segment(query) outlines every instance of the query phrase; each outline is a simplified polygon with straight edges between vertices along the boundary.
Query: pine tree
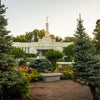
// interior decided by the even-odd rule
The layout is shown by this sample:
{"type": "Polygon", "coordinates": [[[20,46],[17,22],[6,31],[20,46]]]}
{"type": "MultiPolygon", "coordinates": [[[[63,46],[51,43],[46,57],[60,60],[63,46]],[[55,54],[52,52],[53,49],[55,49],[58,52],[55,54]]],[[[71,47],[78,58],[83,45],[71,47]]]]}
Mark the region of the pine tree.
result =
{"type": "Polygon", "coordinates": [[[9,70],[13,65],[14,67],[14,61],[11,57],[11,56],[6,53],[11,49],[12,42],[11,41],[11,36],[8,35],[9,32],[11,32],[6,30],[7,23],[7,19],[4,18],[4,14],[6,10],[5,6],[3,5],[1,6],[0,7],[0,70],[6,71],[9,70]]]}
{"type": "MultiPolygon", "coordinates": [[[[13,63],[15,63],[13,59],[9,54],[8,56],[8,51],[10,51],[12,47],[11,48],[12,43],[11,40],[11,36],[10,36],[7,34],[11,31],[7,31],[6,27],[7,25],[7,19],[5,19],[4,15],[7,8],[6,9],[4,5],[0,5],[0,100],[3,100],[3,96],[4,97],[9,94],[10,96],[9,92],[6,91],[12,88],[14,88],[14,90],[17,84],[21,85],[24,83],[22,82],[25,82],[25,77],[23,77],[22,73],[16,70],[12,69],[15,64],[13,63]]],[[[13,91],[9,91],[12,92],[13,94],[13,91]]],[[[26,84],[27,82],[25,83],[24,84],[26,84]]],[[[27,88],[26,86],[25,88],[27,88]]]]}
{"type": "Polygon", "coordinates": [[[74,60],[75,62],[73,66],[74,75],[73,73],[76,82],[80,82],[78,83],[83,84],[90,86],[89,87],[93,96],[93,100],[99,100],[98,97],[96,90],[96,87],[99,82],[97,81],[100,80],[100,67],[99,62],[96,56],[95,55],[95,49],[93,44],[90,40],[89,42],[89,38],[88,36],[85,32],[85,28],[83,26],[83,20],[81,20],[81,16],[78,20],[77,28],[76,31],[75,35],[76,39],[74,42],[75,47],[74,50],[75,55],[74,56],[74,60]]]}
{"type": "Polygon", "coordinates": [[[100,55],[100,19],[96,21],[96,26],[93,33],[94,37],[94,40],[96,44],[96,49],[98,54],[99,53],[100,55]]]}

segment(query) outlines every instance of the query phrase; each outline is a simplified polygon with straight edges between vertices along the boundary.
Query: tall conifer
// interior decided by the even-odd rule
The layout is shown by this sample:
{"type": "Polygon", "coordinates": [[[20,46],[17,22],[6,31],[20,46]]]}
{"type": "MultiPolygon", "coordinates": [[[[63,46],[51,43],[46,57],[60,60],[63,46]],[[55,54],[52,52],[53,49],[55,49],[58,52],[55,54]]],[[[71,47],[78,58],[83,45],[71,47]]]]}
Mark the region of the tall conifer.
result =
{"type": "Polygon", "coordinates": [[[95,49],[93,44],[90,40],[89,42],[89,38],[88,36],[85,32],[85,28],[83,26],[83,20],[81,20],[81,15],[78,20],[77,28],[76,31],[75,35],[76,39],[74,42],[75,46],[74,51],[75,55],[74,56],[74,60],[75,62],[73,66],[74,71],[75,81],[76,81],[82,84],[88,85],[90,89],[93,96],[93,100],[99,100],[98,97],[96,90],[96,87],[99,82],[98,80],[100,80],[100,67],[99,62],[96,56],[95,55],[95,49]]]}
{"type": "Polygon", "coordinates": [[[14,66],[14,61],[11,56],[6,53],[11,49],[12,42],[11,41],[11,36],[8,35],[9,32],[11,32],[6,29],[7,23],[7,19],[4,18],[5,14],[4,16],[6,9],[4,5],[1,5],[0,8],[0,70],[5,71],[11,69],[12,66],[14,66]]]}
{"type": "Polygon", "coordinates": [[[94,40],[96,44],[96,48],[97,54],[100,54],[100,19],[96,21],[96,25],[93,33],[94,37],[94,40]]]}
{"type": "MultiPolygon", "coordinates": [[[[25,86],[27,83],[24,76],[23,76],[21,72],[16,70],[12,69],[14,65],[14,63],[15,63],[13,59],[9,54],[8,56],[8,52],[11,48],[12,43],[11,40],[11,36],[8,35],[9,31],[6,29],[7,23],[7,19],[4,18],[6,9],[4,5],[0,5],[0,100],[4,100],[3,97],[5,98],[6,97],[7,99],[7,96],[11,96],[11,94],[8,92],[13,92],[12,93],[14,92],[12,91],[7,92],[9,91],[7,90],[14,88],[12,89],[17,90],[15,89],[19,87],[16,87],[17,84],[22,85],[24,83],[25,86]]],[[[24,89],[24,93],[21,94],[26,94],[28,91],[27,92],[28,88],[23,86],[25,90],[24,89]]]]}

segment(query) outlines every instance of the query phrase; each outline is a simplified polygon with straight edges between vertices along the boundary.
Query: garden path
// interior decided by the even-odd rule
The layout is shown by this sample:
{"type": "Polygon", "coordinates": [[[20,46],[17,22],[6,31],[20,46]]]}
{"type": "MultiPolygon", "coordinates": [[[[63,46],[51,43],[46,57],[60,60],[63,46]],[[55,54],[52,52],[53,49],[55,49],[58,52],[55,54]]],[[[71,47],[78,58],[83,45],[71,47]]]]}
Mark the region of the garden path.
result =
{"type": "Polygon", "coordinates": [[[78,83],[74,82],[70,80],[61,80],[57,82],[51,82],[47,83],[41,82],[35,82],[30,84],[31,93],[30,91],[29,95],[30,99],[33,100],[91,100],[92,96],[90,91],[88,87],[89,86],[81,85],[78,83]]]}

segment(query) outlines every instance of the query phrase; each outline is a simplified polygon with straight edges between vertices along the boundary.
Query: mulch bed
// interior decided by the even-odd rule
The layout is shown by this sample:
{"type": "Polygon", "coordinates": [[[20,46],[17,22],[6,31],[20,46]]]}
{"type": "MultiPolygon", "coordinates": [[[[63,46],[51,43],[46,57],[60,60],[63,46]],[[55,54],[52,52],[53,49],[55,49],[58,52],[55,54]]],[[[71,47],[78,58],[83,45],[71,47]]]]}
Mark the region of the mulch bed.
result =
{"type": "Polygon", "coordinates": [[[81,85],[78,83],[74,82],[70,80],[61,80],[57,82],[50,82],[46,83],[42,82],[35,82],[30,84],[30,88],[31,90],[28,96],[29,96],[30,100],[92,100],[92,96],[88,86],[82,85],[81,85]]]}

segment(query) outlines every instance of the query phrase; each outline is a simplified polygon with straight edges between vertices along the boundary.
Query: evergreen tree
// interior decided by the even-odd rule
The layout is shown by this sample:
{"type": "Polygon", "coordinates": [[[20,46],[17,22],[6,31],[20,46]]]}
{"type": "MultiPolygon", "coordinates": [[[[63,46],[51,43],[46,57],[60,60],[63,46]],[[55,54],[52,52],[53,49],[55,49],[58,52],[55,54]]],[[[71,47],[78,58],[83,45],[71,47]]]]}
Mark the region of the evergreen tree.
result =
{"type": "Polygon", "coordinates": [[[94,35],[94,40],[96,44],[96,49],[98,54],[99,53],[100,55],[100,19],[96,21],[96,26],[93,33],[94,35]]]}
{"type": "Polygon", "coordinates": [[[3,5],[1,6],[0,7],[0,70],[2,70],[6,71],[10,69],[11,69],[12,66],[14,66],[14,62],[12,58],[10,57],[11,56],[6,53],[11,49],[12,42],[11,41],[11,36],[8,35],[9,32],[11,32],[6,30],[7,23],[7,19],[4,18],[4,14],[6,10],[5,6],[3,5]]]}
{"type": "MultiPolygon", "coordinates": [[[[14,92],[12,91],[7,92],[9,89],[14,88],[16,87],[18,90],[17,86],[15,85],[19,84],[19,86],[23,84],[23,82],[27,81],[26,80],[25,77],[23,77],[22,73],[16,70],[12,69],[14,65],[14,63],[15,63],[13,59],[9,54],[8,56],[8,51],[10,51],[12,43],[11,40],[11,36],[8,35],[9,31],[8,32],[6,28],[7,24],[7,18],[6,20],[4,16],[6,9],[4,5],[0,5],[0,100],[3,100],[3,97],[7,97],[5,96],[9,94],[10,96],[9,92],[13,92],[12,93],[14,92]]],[[[24,90],[23,93],[20,94],[25,94],[25,92],[24,90]]],[[[28,88],[26,87],[25,87],[26,89],[28,88]]],[[[24,83],[25,84],[28,82],[24,83]]],[[[16,89],[15,90],[16,92],[16,89]]]]}
{"type": "Polygon", "coordinates": [[[98,95],[96,91],[96,87],[99,82],[98,80],[100,80],[100,65],[98,60],[96,56],[95,55],[95,49],[93,44],[90,40],[89,42],[89,37],[87,35],[84,31],[85,31],[85,28],[83,26],[83,20],[81,20],[81,16],[78,20],[77,28],[76,31],[75,35],[76,39],[74,42],[75,47],[74,50],[75,55],[74,56],[74,60],[75,62],[73,66],[74,75],[75,81],[79,82],[80,84],[84,84],[89,86],[90,89],[93,96],[93,100],[99,100],[98,97],[98,95]]]}

